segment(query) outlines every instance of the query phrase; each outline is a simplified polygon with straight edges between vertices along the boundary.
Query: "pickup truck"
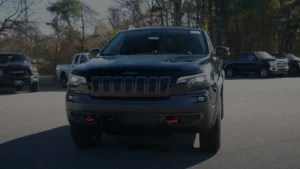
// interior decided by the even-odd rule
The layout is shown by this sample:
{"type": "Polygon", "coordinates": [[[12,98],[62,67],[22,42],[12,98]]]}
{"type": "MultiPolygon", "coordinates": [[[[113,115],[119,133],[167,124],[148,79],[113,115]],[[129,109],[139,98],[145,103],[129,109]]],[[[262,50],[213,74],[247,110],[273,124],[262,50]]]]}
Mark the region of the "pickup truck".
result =
{"type": "Polygon", "coordinates": [[[62,87],[65,88],[66,88],[68,80],[69,75],[73,68],[80,64],[84,63],[90,60],[89,53],[78,53],[73,56],[73,58],[71,64],[58,64],[56,67],[56,73],[62,87]]]}
{"type": "Polygon", "coordinates": [[[248,76],[251,74],[258,74],[263,78],[267,78],[271,75],[281,76],[285,76],[287,73],[289,68],[287,59],[278,59],[274,57],[268,53],[263,51],[261,52],[245,52],[240,55],[239,60],[223,60],[223,68],[225,72],[226,76],[226,77],[231,78],[235,77],[237,75],[248,76]]]}
{"type": "Polygon", "coordinates": [[[288,61],[289,68],[288,73],[289,76],[294,77],[300,76],[300,58],[294,55],[295,54],[287,53],[275,53],[271,54],[271,55],[278,59],[287,59],[288,61]]]}

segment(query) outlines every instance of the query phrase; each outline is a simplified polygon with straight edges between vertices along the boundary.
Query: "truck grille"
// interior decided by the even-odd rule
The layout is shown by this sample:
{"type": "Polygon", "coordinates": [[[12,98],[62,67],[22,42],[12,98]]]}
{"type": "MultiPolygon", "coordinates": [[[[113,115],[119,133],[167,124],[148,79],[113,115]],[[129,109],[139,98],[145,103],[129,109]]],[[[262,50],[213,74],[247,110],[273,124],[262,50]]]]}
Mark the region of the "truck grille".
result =
{"type": "Polygon", "coordinates": [[[277,65],[279,67],[284,67],[288,65],[287,62],[277,62],[276,66],[277,65]]]}
{"type": "Polygon", "coordinates": [[[14,70],[9,70],[8,73],[9,76],[14,77],[27,76],[31,74],[29,70],[25,69],[12,69],[14,70]]]}
{"type": "Polygon", "coordinates": [[[112,77],[108,76],[105,76],[101,77],[92,77],[91,80],[91,85],[94,95],[108,96],[119,97],[125,96],[128,97],[133,96],[131,97],[138,96],[165,96],[169,94],[170,83],[171,81],[171,77],[165,76],[162,77],[152,76],[147,77],[143,76],[136,76],[138,77],[128,76],[123,77],[121,76],[116,76],[112,77]]]}

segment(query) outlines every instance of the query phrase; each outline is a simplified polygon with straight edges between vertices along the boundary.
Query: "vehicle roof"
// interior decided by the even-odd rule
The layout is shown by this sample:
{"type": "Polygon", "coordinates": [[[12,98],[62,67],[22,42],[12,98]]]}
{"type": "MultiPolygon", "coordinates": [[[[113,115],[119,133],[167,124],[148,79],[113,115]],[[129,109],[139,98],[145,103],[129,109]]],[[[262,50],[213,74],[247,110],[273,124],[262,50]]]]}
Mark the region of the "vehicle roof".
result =
{"type": "Polygon", "coordinates": [[[12,55],[21,54],[23,55],[23,53],[17,52],[0,52],[0,55],[6,54],[4,55],[8,54],[12,55]]]}
{"type": "Polygon", "coordinates": [[[147,30],[183,30],[198,31],[203,31],[203,29],[190,27],[182,26],[175,26],[177,27],[173,26],[149,26],[147,27],[139,27],[133,28],[126,30],[121,30],[124,32],[138,31],[147,30]]]}

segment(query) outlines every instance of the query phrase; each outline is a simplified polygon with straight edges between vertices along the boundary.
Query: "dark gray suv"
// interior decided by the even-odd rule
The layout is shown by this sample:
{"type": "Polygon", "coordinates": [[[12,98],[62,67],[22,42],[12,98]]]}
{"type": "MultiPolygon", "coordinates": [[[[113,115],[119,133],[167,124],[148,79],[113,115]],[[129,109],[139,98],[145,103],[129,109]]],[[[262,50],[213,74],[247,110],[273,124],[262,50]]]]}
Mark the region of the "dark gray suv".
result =
{"type": "Polygon", "coordinates": [[[200,145],[202,150],[215,153],[219,150],[221,143],[221,120],[224,116],[223,107],[223,93],[224,73],[222,69],[222,56],[230,55],[228,47],[219,46],[215,50],[206,32],[200,28],[182,27],[161,27],[145,27],[133,28],[119,32],[101,51],[101,58],[96,58],[74,68],[69,76],[68,87],[66,95],[66,112],[70,125],[71,135],[75,144],[81,148],[94,147],[99,144],[102,133],[110,135],[167,135],[175,133],[189,134],[194,133],[200,133],[200,145]]]}

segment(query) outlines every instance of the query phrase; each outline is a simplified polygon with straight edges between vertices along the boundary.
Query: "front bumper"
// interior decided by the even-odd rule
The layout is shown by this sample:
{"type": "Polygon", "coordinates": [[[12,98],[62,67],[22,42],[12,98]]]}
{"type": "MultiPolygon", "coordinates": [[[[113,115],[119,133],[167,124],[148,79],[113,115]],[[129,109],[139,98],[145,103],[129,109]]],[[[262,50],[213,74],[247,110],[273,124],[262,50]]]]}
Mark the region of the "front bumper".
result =
{"type": "Polygon", "coordinates": [[[289,67],[287,66],[283,67],[270,67],[270,73],[275,75],[278,74],[287,74],[287,73],[289,69],[289,67]]]}
{"type": "Polygon", "coordinates": [[[23,76],[21,77],[0,77],[0,89],[2,90],[6,90],[14,88],[21,87],[30,86],[32,83],[36,82],[40,81],[39,80],[38,76],[23,76]]]}
{"type": "Polygon", "coordinates": [[[99,128],[103,131],[109,133],[132,131],[140,131],[141,129],[145,129],[149,132],[153,131],[158,132],[185,133],[193,133],[208,129],[213,126],[215,118],[215,105],[213,105],[209,96],[205,90],[200,94],[173,96],[167,99],[157,99],[153,100],[145,99],[121,99],[95,99],[87,95],[76,95],[69,93],[66,94],[66,110],[68,119],[70,124],[74,124],[99,128]],[[198,97],[204,97],[205,101],[199,101],[198,97]],[[88,114],[90,118],[87,118],[88,114]]]}

